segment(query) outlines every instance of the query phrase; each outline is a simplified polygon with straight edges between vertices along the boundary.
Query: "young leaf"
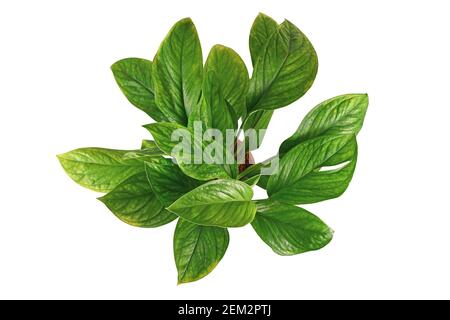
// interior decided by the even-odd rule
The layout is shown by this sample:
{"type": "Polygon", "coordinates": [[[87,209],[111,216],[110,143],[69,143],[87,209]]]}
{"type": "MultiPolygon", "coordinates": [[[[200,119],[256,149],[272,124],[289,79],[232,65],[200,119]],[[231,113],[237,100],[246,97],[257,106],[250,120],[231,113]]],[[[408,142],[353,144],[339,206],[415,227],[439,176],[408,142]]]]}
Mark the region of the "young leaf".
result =
{"type": "Polygon", "coordinates": [[[210,226],[229,227],[238,227],[243,226],[249,223],[253,220],[256,209],[254,203],[251,201],[253,194],[252,188],[243,182],[236,180],[215,180],[206,183],[200,186],[186,194],[173,203],[168,209],[183,218],[193,223],[210,226]]]}
{"type": "Polygon", "coordinates": [[[175,260],[178,272],[178,283],[181,284],[198,280],[206,276],[215,268],[226,252],[229,242],[229,235],[227,229],[218,227],[207,226],[203,226],[191,223],[183,219],[179,219],[175,230],[174,239],[174,252],[175,260]]]}
{"type": "Polygon", "coordinates": [[[125,150],[117,150],[101,148],[80,148],[57,156],[66,173],[76,182],[82,186],[98,192],[108,192],[115,188],[120,183],[131,176],[144,171],[144,166],[143,161],[159,161],[159,157],[148,156],[137,159],[135,158],[125,158],[124,155],[130,152],[125,150]]]}
{"type": "Polygon", "coordinates": [[[155,57],[153,65],[153,72],[156,104],[169,121],[173,121],[185,126],[188,124],[188,117],[192,109],[198,102],[200,95],[202,83],[202,75],[203,61],[201,47],[196,29],[190,18],[185,18],[176,23],[163,41],[155,57]]]}
{"type": "Polygon", "coordinates": [[[144,126],[145,128],[149,130],[156,142],[159,148],[168,155],[171,155],[176,158],[180,168],[184,173],[193,178],[199,180],[210,180],[216,178],[228,178],[229,176],[221,164],[212,163],[208,156],[203,153],[204,146],[201,137],[195,136],[192,130],[175,123],[155,123],[144,126]],[[199,150],[201,156],[203,154],[203,161],[197,164],[195,150],[199,150]],[[181,135],[182,141],[174,141],[173,136],[177,132],[181,135]],[[177,148],[177,146],[181,146],[186,153],[178,152],[173,153],[177,148]]]}
{"type": "MultiPolygon", "coordinates": [[[[268,181],[267,188],[268,195],[272,199],[291,204],[299,204],[305,201],[305,189],[310,190],[314,188],[313,182],[318,182],[315,178],[311,179],[309,175],[322,177],[320,182],[324,184],[333,182],[326,179],[336,179],[328,174],[331,172],[325,173],[321,173],[317,170],[325,166],[335,165],[337,160],[348,161],[354,156],[356,161],[356,141],[354,135],[342,135],[340,136],[324,136],[309,140],[300,144],[292,149],[280,160],[278,172],[270,177],[268,181]],[[305,185],[302,184],[304,179],[306,179],[305,185]],[[353,155],[348,150],[353,150],[353,155]],[[347,152],[342,153],[343,149],[347,152]]],[[[346,181],[350,182],[353,170],[340,171],[346,173],[346,181]]],[[[340,187],[347,188],[348,183],[340,187]]],[[[316,185],[316,191],[320,186],[316,185]]],[[[340,188],[339,194],[343,192],[340,188]]],[[[319,194],[323,196],[319,190],[319,194]]]]}
{"type": "Polygon", "coordinates": [[[311,87],[316,75],[318,66],[317,57],[313,47],[306,37],[298,28],[288,21],[284,21],[281,25],[277,27],[277,31],[271,36],[262,56],[257,60],[250,83],[248,105],[247,103],[248,110],[271,110],[283,107],[293,102],[305,94],[307,90],[311,87]]]}
{"type": "Polygon", "coordinates": [[[304,209],[291,205],[269,200],[257,201],[257,213],[253,222],[252,226],[262,240],[276,253],[280,255],[292,255],[320,249],[329,243],[333,236],[333,231],[316,216],[304,209]]]}
{"type": "Polygon", "coordinates": [[[166,207],[170,206],[175,201],[182,196],[202,184],[202,182],[185,175],[175,163],[170,159],[165,159],[165,163],[146,163],[146,173],[150,184],[153,191],[162,204],[166,207]]]}
{"type": "Polygon", "coordinates": [[[227,47],[220,45],[215,45],[211,50],[206,61],[204,70],[203,93],[208,106],[211,110],[212,122],[212,127],[220,129],[231,129],[236,128],[237,121],[245,112],[246,96],[248,91],[249,79],[247,68],[239,55],[233,50],[227,47]],[[218,121],[226,116],[231,118],[233,126],[228,125],[224,126],[218,121]]]}
{"type": "Polygon", "coordinates": [[[157,227],[169,223],[178,217],[176,215],[166,210],[153,193],[147,180],[145,173],[143,172],[130,177],[121,183],[109,193],[99,198],[119,219],[131,225],[139,227],[157,227]]]}
{"type": "Polygon", "coordinates": [[[129,58],[116,61],[111,67],[114,77],[121,90],[129,101],[135,106],[146,113],[156,121],[166,121],[166,117],[161,112],[155,103],[152,79],[152,62],[148,60],[136,58],[129,58]]]}
{"type": "Polygon", "coordinates": [[[357,135],[363,124],[368,105],[368,96],[365,94],[346,94],[329,99],[318,105],[307,114],[294,134],[282,143],[279,152],[281,157],[283,155],[293,147],[303,141],[323,135],[335,135],[352,134],[357,135]]]}

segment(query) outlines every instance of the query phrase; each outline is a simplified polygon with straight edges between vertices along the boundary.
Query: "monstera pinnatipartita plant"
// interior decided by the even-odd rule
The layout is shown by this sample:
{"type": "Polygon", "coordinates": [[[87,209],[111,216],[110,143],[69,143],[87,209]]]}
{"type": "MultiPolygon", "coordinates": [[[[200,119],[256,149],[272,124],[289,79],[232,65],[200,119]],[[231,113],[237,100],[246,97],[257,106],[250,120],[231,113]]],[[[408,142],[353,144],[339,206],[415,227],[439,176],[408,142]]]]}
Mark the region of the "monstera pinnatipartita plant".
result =
{"type": "Polygon", "coordinates": [[[137,58],[129,58],[118,61],[111,66],[117,83],[129,102],[146,113],[156,122],[143,126],[151,133],[153,140],[144,140],[139,150],[116,150],[101,148],[81,148],[59,155],[59,160],[67,174],[81,186],[106,194],[99,198],[119,219],[133,226],[151,228],[161,226],[177,220],[174,236],[173,245],[179,283],[193,282],[209,274],[224,256],[229,243],[229,229],[250,224],[262,240],[276,253],[282,255],[293,255],[322,248],[332,240],[333,231],[317,217],[298,205],[314,203],[338,197],[345,191],[353,176],[357,158],[357,144],[356,137],[362,126],[368,104],[368,96],[364,94],[346,94],[329,99],[319,104],[306,115],[295,132],[280,145],[278,156],[278,168],[270,175],[261,175],[268,161],[253,163],[250,151],[260,146],[261,138],[252,147],[246,143],[238,143],[239,134],[250,129],[261,130],[267,128],[274,111],[292,103],[304,95],[312,85],[318,69],[317,55],[309,40],[296,26],[287,20],[280,24],[264,14],[259,14],[251,27],[249,42],[253,70],[250,77],[244,62],[235,51],[222,45],[215,45],[210,51],[204,64],[200,43],[195,26],[189,17],[174,24],[160,46],[153,61],[137,58]],[[173,141],[172,133],[182,128],[194,146],[204,151],[207,146],[196,138],[194,133],[196,122],[203,129],[213,128],[222,132],[233,129],[235,142],[224,149],[245,145],[245,163],[186,162],[172,152],[180,141],[173,141]],[[256,184],[267,191],[267,198],[254,200],[252,188],[256,184]]]}

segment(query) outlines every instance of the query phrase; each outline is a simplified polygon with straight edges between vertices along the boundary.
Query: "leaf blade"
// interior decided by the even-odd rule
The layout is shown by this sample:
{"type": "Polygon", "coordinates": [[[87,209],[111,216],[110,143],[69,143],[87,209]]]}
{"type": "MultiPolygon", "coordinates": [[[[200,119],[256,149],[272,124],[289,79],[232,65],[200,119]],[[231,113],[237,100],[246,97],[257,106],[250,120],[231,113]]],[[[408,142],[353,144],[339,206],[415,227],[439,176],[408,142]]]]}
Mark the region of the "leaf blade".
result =
{"type": "Polygon", "coordinates": [[[161,112],[158,108],[155,102],[152,77],[152,61],[138,58],[127,58],[115,62],[111,67],[115,79],[121,90],[131,104],[143,111],[156,121],[165,121],[166,117],[161,112]]]}
{"type": "MultiPolygon", "coordinates": [[[[144,166],[142,160],[133,158],[127,159],[123,156],[131,151],[92,147],[90,148],[79,148],[57,156],[63,168],[72,180],[82,186],[94,191],[103,192],[108,192],[115,188],[120,183],[134,174],[144,171],[144,166]]],[[[152,161],[150,157],[145,157],[146,161],[152,161]]],[[[154,157],[155,161],[159,158],[154,157]]]]}
{"type": "Polygon", "coordinates": [[[198,102],[200,95],[202,82],[203,62],[201,47],[197,32],[195,26],[190,18],[185,18],[176,23],[163,41],[155,57],[153,65],[153,72],[156,104],[169,121],[173,121],[183,125],[187,125],[189,115],[192,109],[198,102]]]}
{"type": "Polygon", "coordinates": [[[321,249],[330,242],[333,236],[333,231],[316,216],[304,209],[291,205],[269,200],[257,201],[257,212],[255,219],[252,223],[252,227],[262,240],[276,253],[280,255],[293,255],[315,250],[321,249]]]}
{"type": "Polygon", "coordinates": [[[164,225],[176,219],[176,215],[166,210],[153,193],[148,183],[146,175],[142,172],[128,178],[111,191],[102,197],[97,198],[107,206],[114,215],[124,222],[133,226],[150,228],[164,225]]]}
{"type": "Polygon", "coordinates": [[[206,276],[213,270],[223,257],[227,249],[229,242],[229,235],[227,229],[223,228],[197,225],[189,222],[183,219],[179,219],[175,230],[174,239],[174,252],[175,260],[178,272],[178,284],[192,282],[200,279],[206,276]]]}
{"type": "Polygon", "coordinates": [[[307,90],[311,87],[316,75],[318,66],[317,57],[314,49],[309,41],[303,33],[293,24],[286,20],[278,27],[276,32],[271,36],[263,54],[257,61],[250,82],[249,97],[247,106],[249,110],[272,110],[283,107],[293,102],[305,94],[307,90]]]}
{"type": "Polygon", "coordinates": [[[236,180],[222,180],[209,181],[186,194],[173,203],[168,209],[183,218],[193,223],[209,226],[228,227],[240,227],[249,223],[253,220],[256,210],[255,204],[251,201],[253,194],[252,188],[243,182],[236,180]]]}
{"type": "Polygon", "coordinates": [[[315,107],[305,116],[295,133],[281,144],[279,153],[282,156],[293,147],[303,141],[324,135],[335,135],[352,134],[357,135],[361,129],[368,106],[368,94],[345,94],[326,100],[315,107]]]}

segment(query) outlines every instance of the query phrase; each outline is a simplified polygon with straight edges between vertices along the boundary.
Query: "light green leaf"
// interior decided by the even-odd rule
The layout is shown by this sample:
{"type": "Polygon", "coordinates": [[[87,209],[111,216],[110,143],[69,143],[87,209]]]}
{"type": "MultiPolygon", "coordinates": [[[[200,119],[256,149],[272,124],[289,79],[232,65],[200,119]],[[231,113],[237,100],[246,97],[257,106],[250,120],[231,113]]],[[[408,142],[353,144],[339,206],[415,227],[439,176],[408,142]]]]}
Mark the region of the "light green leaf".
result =
{"type": "Polygon", "coordinates": [[[318,64],[317,57],[313,47],[307,38],[298,28],[288,21],[284,21],[281,25],[277,27],[277,31],[271,36],[263,54],[257,60],[250,83],[249,92],[249,97],[247,106],[248,110],[271,110],[283,107],[293,102],[305,94],[312,84],[316,76],[318,64]]]}
{"type": "Polygon", "coordinates": [[[151,140],[144,140],[146,139],[142,140],[141,145],[141,151],[142,149],[157,148],[157,146],[155,142],[151,140]]]}
{"type": "Polygon", "coordinates": [[[155,102],[152,78],[152,62],[148,60],[137,58],[126,58],[118,61],[111,66],[112,71],[116,81],[122,91],[126,97],[132,104],[146,113],[156,121],[166,121],[165,117],[158,108],[155,102]]]}
{"type": "Polygon", "coordinates": [[[194,224],[180,218],[175,229],[174,240],[174,252],[175,260],[178,272],[178,284],[186,283],[198,280],[206,276],[215,268],[226,252],[229,242],[229,235],[227,229],[218,227],[204,226],[194,224]]]}
{"type": "Polygon", "coordinates": [[[253,193],[252,188],[243,182],[236,180],[214,180],[200,186],[186,194],[173,203],[168,209],[183,218],[193,223],[202,225],[226,227],[238,227],[243,226],[251,222],[254,217],[256,208],[254,204],[251,200],[253,193]]]}
{"type": "Polygon", "coordinates": [[[246,105],[246,96],[248,91],[249,79],[247,68],[239,55],[233,49],[220,45],[215,45],[211,50],[206,61],[204,71],[203,90],[203,94],[208,105],[211,110],[212,120],[212,127],[223,130],[226,129],[236,129],[237,125],[237,120],[245,113],[246,105]],[[222,124],[219,120],[226,116],[230,117],[231,123],[222,124]]]}
{"type": "Polygon", "coordinates": [[[333,231],[316,216],[304,209],[291,205],[268,200],[257,201],[257,213],[253,222],[252,226],[262,240],[276,253],[280,255],[292,255],[320,249],[329,243],[333,236],[333,231]]]}
{"type": "Polygon", "coordinates": [[[165,159],[165,163],[146,163],[146,170],[147,176],[153,191],[162,204],[166,207],[170,206],[175,201],[182,196],[202,184],[202,182],[194,179],[184,174],[178,166],[170,159],[165,159]]]}
{"type": "Polygon", "coordinates": [[[202,141],[202,137],[194,135],[192,129],[184,127],[178,124],[160,122],[162,123],[155,123],[143,126],[149,130],[156,142],[159,148],[167,154],[173,156],[177,161],[180,168],[184,173],[193,178],[199,180],[210,180],[216,178],[228,178],[229,176],[222,165],[213,163],[207,154],[203,153],[204,146],[202,141]],[[178,149],[185,151],[186,152],[178,152],[178,149]]]}
{"type": "Polygon", "coordinates": [[[353,173],[354,164],[339,169],[339,178],[336,178],[334,170],[321,173],[320,169],[327,166],[337,164],[337,160],[342,161],[356,161],[356,141],[354,135],[342,135],[338,136],[325,136],[305,141],[292,149],[280,160],[278,172],[270,177],[268,181],[267,188],[268,195],[272,199],[291,204],[309,203],[312,189],[317,193],[317,199],[325,197],[327,193],[319,190],[321,184],[329,183],[334,186],[333,189],[336,193],[332,193],[328,196],[334,197],[340,195],[347,186],[353,173]],[[340,180],[348,182],[339,186],[340,180]],[[349,151],[353,149],[353,153],[349,151]]]}
{"type": "Polygon", "coordinates": [[[120,183],[129,177],[145,170],[143,161],[147,161],[151,162],[160,160],[159,157],[148,156],[139,158],[124,158],[125,154],[131,152],[126,150],[117,150],[91,147],[93,148],[80,148],[57,156],[66,173],[76,182],[82,186],[98,192],[108,192],[115,188],[120,183]]]}
{"type": "Polygon", "coordinates": [[[153,72],[156,104],[169,121],[173,121],[185,126],[187,125],[189,115],[194,106],[198,103],[200,97],[202,82],[202,75],[203,61],[201,47],[196,29],[190,18],[185,18],[176,23],[163,41],[155,57],[153,65],[153,72]]]}
{"type": "Polygon", "coordinates": [[[159,149],[153,141],[152,142],[151,140],[152,144],[148,143],[151,141],[149,141],[145,143],[145,148],[143,148],[139,150],[133,150],[128,152],[124,154],[124,159],[131,159],[133,158],[139,160],[143,160],[143,161],[149,158],[150,157],[159,157],[161,160],[164,153],[164,152],[159,149]]]}
{"type": "Polygon", "coordinates": [[[368,105],[368,96],[365,94],[346,94],[329,99],[318,105],[307,114],[294,134],[282,143],[279,153],[282,156],[293,147],[297,145],[301,142],[313,138],[324,135],[333,135],[352,134],[357,135],[363,124],[368,105]]]}
{"type": "Polygon", "coordinates": [[[178,217],[176,215],[166,210],[153,193],[147,180],[145,173],[143,172],[130,177],[121,183],[109,193],[98,199],[104,203],[119,219],[131,225],[139,227],[157,227],[169,223],[178,217]]]}

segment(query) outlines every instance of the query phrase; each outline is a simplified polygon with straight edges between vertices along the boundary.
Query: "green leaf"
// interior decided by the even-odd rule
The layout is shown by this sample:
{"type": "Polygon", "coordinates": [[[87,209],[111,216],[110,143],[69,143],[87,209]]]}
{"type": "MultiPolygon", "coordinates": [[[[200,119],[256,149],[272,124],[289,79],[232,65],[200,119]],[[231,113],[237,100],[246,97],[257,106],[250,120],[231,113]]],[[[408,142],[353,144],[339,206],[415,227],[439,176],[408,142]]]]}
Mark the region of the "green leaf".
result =
{"type": "Polygon", "coordinates": [[[157,148],[157,146],[155,142],[151,140],[142,140],[141,145],[141,151],[142,149],[157,148]]]}
{"type": "Polygon", "coordinates": [[[193,223],[203,225],[225,227],[238,227],[243,226],[251,222],[254,217],[256,208],[253,202],[251,201],[253,194],[252,188],[243,182],[236,180],[215,180],[206,183],[200,186],[186,194],[173,203],[168,209],[183,218],[193,223]]]}
{"type": "Polygon", "coordinates": [[[202,82],[202,75],[203,61],[201,47],[196,29],[190,18],[185,18],[176,23],[163,41],[155,57],[153,65],[153,71],[155,94],[155,100],[159,108],[169,121],[173,121],[185,126],[188,124],[188,117],[192,109],[198,102],[200,97],[202,82]]]}
{"type": "Polygon", "coordinates": [[[145,161],[146,160],[150,157],[155,158],[153,157],[158,157],[162,159],[161,155],[164,155],[164,152],[159,149],[156,145],[157,144],[150,145],[146,143],[147,148],[143,148],[139,150],[133,150],[128,152],[124,154],[124,159],[133,159],[145,161]]]}
{"type": "Polygon", "coordinates": [[[139,227],[157,227],[169,223],[178,217],[176,215],[166,210],[153,193],[147,180],[145,173],[139,173],[122,182],[110,192],[102,197],[98,198],[101,201],[121,220],[128,224],[139,227]]]}
{"type": "Polygon", "coordinates": [[[177,161],[180,168],[184,173],[193,178],[199,180],[209,180],[217,178],[228,178],[229,176],[222,165],[213,163],[209,157],[203,153],[204,147],[201,136],[195,136],[193,130],[174,123],[155,123],[143,126],[149,130],[156,142],[159,148],[167,154],[173,156],[177,161]],[[187,152],[177,152],[178,148],[187,152]],[[179,138],[181,140],[175,140],[179,138]]]}
{"type": "Polygon", "coordinates": [[[278,25],[277,22],[268,16],[260,12],[254,21],[254,22],[251,28],[249,40],[249,45],[251,56],[253,66],[255,66],[259,57],[263,55],[264,51],[269,39],[277,30],[278,25]]]}
{"type": "Polygon", "coordinates": [[[320,249],[329,243],[333,236],[333,231],[316,216],[304,209],[291,205],[269,200],[257,201],[257,213],[253,222],[252,226],[262,240],[276,253],[280,255],[292,255],[320,249]]]}
{"type": "Polygon", "coordinates": [[[129,177],[144,171],[144,166],[143,161],[159,161],[159,157],[146,156],[138,159],[134,158],[126,158],[125,155],[131,151],[117,150],[92,147],[94,148],[80,148],[57,156],[66,173],[76,182],[82,186],[98,192],[108,192],[115,188],[116,186],[129,177]]]}
{"type": "Polygon", "coordinates": [[[249,79],[247,68],[239,55],[233,49],[220,45],[215,45],[211,50],[206,61],[204,71],[203,90],[203,94],[208,105],[211,110],[212,122],[212,127],[223,130],[226,129],[236,129],[237,125],[237,120],[246,112],[246,96],[248,91],[249,79]],[[229,118],[229,122],[221,123],[225,117],[229,118]]]}
{"type": "Polygon", "coordinates": [[[111,67],[114,77],[121,90],[129,101],[135,106],[146,113],[156,121],[166,121],[166,117],[161,112],[158,108],[155,102],[152,78],[152,62],[148,60],[136,58],[128,58],[117,61],[111,67]]]}
{"type": "MultiPolygon", "coordinates": [[[[249,40],[249,45],[253,67],[255,67],[257,61],[264,53],[270,38],[277,30],[278,25],[276,21],[261,12],[256,18],[251,28],[249,40]]],[[[250,129],[254,129],[258,132],[263,129],[266,130],[273,115],[273,110],[259,110],[254,112],[249,113],[247,118],[243,125],[244,132],[250,129]]],[[[256,143],[256,149],[260,146],[262,142],[263,136],[261,136],[256,143]]],[[[254,147],[250,148],[247,144],[247,150],[251,150],[255,149],[254,147]]]]}
{"type": "Polygon", "coordinates": [[[211,128],[212,128],[212,121],[211,110],[207,104],[203,95],[202,96],[198,104],[194,106],[188,120],[188,126],[191,130],[195,130],[194,129],[196,122],[201,123],[202,132],[205,132],[206,129],[211,128]]]}
{"type": "Polygon", "coordinates": [[[202,226],[194,224],[180,218],[175,229],[174,240],[174,252],[175,260],[178,272],[178,284],[186,283],[198,280],[206,276],[215,268],[226,252],[229,242],[229,235],[227,229],[218,227],[202,226]]]}
{"type": "Polygon", "coordinates": [[[258,148],[262,143],[264,136],[260,130],[266,130],[269,124],[272,117],[274,111],[270,110],[271,111],[265,110],[256,110],[258,111],[251,112],[248,116],[243,125],[244,132],[246,132],[250,129],[255,129],[257,136],[257,140],[254,145],[248,143],[248,139],[246,139],[246,150],[252,151],[258,148]]]}
{"type": "Polygon", "coordinates": [[[178,166],[170,159],[165,159],[165,163],[146,163],[146,173],[152,189],[162,204],[166,207],[170,206],[175,201],[183,195],[199,186],[203,183],[184,174],[178,166]]]}
{"type": "Polygon", "coordinates": [[[247,106],[248,110],[271,110],[288,105],[304,95],[311,86],[316,76],[318,64],[317,57],[313,47],[307,38],[298,28],[288,21],[284,21],[281,25],[277,27],[277,31],[271,36],[263,54],[257,60],[250,83],[249,92],[249,97],[247,106]]]}
{"type": "Polygon", "coordinates": [[[287,151],[301,142],[313,138],[324,135],[335,135],[352,134],[357,135],[363,124],[368,105],[368,98],[367,94],[346,94],[329,99],[318,105],[307,114],[294,134],[282,143],[279,150],[280,156],[284,155],[287,151]]]}
{"type": "Polygon", "coordinates": [[[238,179],[242,181],[251,186],[255,186],[258,182],[261,176],[261,164],[255,164],[257,165],[252,165],[238,175],[237,178],[238,179]]]}
{"type": "Polygon", "coordinates": [[[268,181],[267,188],[268,195],[272,199],[291,204],[311,203],[310,196],[315,203],[318,199],[325,200],[327,193],[319,188],[329,183],[333,191],[327,195],[331,198],[338,196],[345,190],[353,174],[354,164],[340,168],[338,177],[335,176],[336,172],[335,170],[320,172],[321,168],[332,165],[336,165],[338,161],[356,161],[356,141],[354,135],[342,135],[338,136],[324,136],[309,140],[300,144],[292,149],[280,160],[278,172],[270,177],[268,181]],[[339,183],[347,181],[340,186],[339,183]],[[313,193],[317,191],[317,196],[313,193]]]}

